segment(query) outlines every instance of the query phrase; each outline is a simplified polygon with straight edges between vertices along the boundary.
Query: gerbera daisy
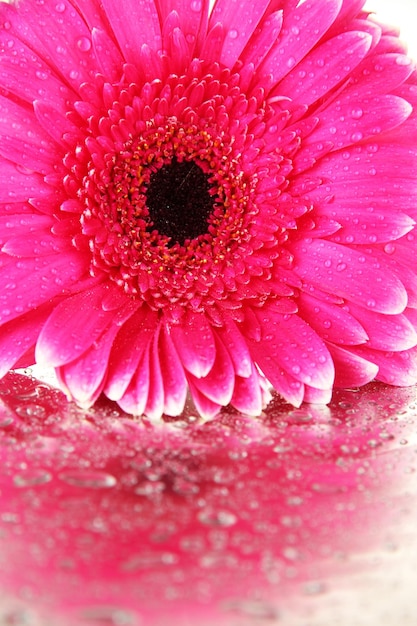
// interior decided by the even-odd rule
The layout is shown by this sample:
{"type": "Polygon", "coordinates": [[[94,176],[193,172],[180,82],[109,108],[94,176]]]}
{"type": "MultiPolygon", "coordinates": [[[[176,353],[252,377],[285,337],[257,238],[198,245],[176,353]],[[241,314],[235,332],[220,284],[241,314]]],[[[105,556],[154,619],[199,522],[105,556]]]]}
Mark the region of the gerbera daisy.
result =
{"type": "Polygon", "coordinates": [[[416,383],[417,305],[414,220],[417,213],[416,74],[396,31],[378,24],[363,10],[364,0],[218,0],[210,14],[207,0],[24,0],[0,6],[0,97],[1,371],[35,362],[54,367],[63,389],[81,405],[90,405],[103,393],[129,413],[158,417],[182,413],[188,389],[200,414],[211,416],[228,403],[248,414],[259,414],[268,398],[270,384],[290,403],[329,402],[333,386],[361,386],[374,378],[401,386],[416,383]]]}

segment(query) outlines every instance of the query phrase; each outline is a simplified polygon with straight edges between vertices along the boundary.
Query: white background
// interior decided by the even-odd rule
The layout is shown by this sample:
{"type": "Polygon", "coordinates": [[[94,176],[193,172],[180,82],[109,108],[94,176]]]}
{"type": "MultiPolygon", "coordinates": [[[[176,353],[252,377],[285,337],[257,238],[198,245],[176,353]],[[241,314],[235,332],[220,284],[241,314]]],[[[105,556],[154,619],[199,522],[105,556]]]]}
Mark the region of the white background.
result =
{"type": "Polygon", "coordinates": [[[375,12],[377,18],[381,21],[400,27],[401,31],[401,38],[408,44],[410,56],[417,60],[417,0],[369,0],[365,6],[366,10],[371,10],[375,12]]]}

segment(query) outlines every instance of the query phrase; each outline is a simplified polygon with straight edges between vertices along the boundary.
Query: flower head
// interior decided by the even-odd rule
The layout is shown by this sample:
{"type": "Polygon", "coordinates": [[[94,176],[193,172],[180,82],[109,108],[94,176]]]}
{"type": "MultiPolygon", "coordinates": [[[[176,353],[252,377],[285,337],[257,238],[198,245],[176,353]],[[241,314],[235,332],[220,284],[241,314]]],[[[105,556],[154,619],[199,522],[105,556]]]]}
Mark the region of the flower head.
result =
{"type": "Polygon", "coordinates": [[[375,378],[403,386],[417,381],[417,285],[414,225],[417,212],[416,75],[396,32],[378,24],[363,10],[364,0],[241,0],[238,10],[231,0],[218,0],[210,15],[207,0],[22,0],[0,6],[0,174],[1,302],[0,371],[36,361],[55,368],[63,387],[79,404],[91,405],[102,392],[128,412],[156,418],[182,413],[188,389],[200,414],[209,417],[228,404],[256,416],[269,398],[268,381],[289,403],[328,402],[333,386],[358,386],[375,378]]]}

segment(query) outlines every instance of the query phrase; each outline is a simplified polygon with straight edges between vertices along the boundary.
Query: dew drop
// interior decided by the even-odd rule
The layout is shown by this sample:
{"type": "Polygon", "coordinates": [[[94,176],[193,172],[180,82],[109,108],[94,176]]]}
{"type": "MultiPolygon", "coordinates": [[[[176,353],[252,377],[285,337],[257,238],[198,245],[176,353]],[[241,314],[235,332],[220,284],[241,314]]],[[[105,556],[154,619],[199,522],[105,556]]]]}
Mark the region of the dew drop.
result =
{"type": "Polygon", "coordinates": [[[202,5],[201,0],[193,0],[191,3],[191,10],[194,12],[200,12],[202,8],[202,5]]]}
{"type": "Polygon", "coordinates": [[[77,47],[83,52],[88,52],[91,48],[91,41],[88,37],[82,36],[84,37],[80,37],[77,41],[77,47]]]}
{"type": "Polygon", "coordinates": [[[384,246],[384,250],[386,254],[391,255],[396,251],[396,246],[392,243],[388,243],[384,246]]]}
{"type": "Polygon", "coordinates": [[[115,477],[107,473],[95,470],[73,470],[71,471],[63,472],[59,475],[59,479],[73,486],[86,488],[101,489],[114,487],[117,481],[115,477]]]}
{"type": "Polygon", "coordinates": [[[63,13],[65,11],[66,7],[65,3],[64,2],[60,2],[56,4],[55,9],[58,13],[63,13]]]}
{"type": "Polygon", "coordinates": [[[44,71],[38,70],[37,70],[35,74],[37,75],[35,76],[41,80],[47,80],[48,78],[48,73],[44,71]]]}
{"type": "Polygon", "coordinates": [[[361,108],[357,108],[352,110],[351,114],[354,119],[360,119],[363,115],[363,111],[361,108]]]}
{"type": "Polygon", "coordinates": [[[362,140],[363,138],[363,133],[359,131],[355,131],[351,136],[351,140],[354,142],[358,142],[362,140]]]}
{"type": "Polygon", "coordinates": [[[231,39],[235,39],[237,38],[239,33],[238,32],[236,29],[231,29],[228,34],[231,39]]]}
{"type": "Polygon", "coordinates": [[[369,299],[367,302],[367,306],[370,308],[374,308],[376,305],[376,301],[373,299],[369,299]]]}
{"type": "Polygon", "coordinates": [[[294,67],[294,66],[296,63],[296,59],[292,56],[290,56],[287,60],[287,66],[290,68],[294,67]]]}
{"type": "Polygon", "coordinates": [[[341,272],[345,270],[347,266],[346,263],[340,263],[336,266],[336,270],[339,272],[341,272]]]}
{"type": "Polygon", "coordinates": [[[404,55],[400,55],[396,57],[395,61],[397,65],[403,66],[407,66],[411,65],[412,62],[410,58],[404,55]]]}

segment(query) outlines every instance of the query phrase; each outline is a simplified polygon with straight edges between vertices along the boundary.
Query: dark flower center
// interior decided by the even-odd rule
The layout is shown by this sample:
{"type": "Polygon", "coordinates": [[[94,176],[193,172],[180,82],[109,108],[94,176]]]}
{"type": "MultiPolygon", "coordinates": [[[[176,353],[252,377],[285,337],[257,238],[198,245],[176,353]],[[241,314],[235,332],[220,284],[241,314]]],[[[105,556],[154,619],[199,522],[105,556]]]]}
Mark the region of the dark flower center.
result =
{"type": "Polygon", "coordinates": [[[146,202],[153,227],[161,235],[165,235],[171,239],[168,245],[173,246],[176,242],[183,246],[185,241],[193,239],[207,232],[209,224],[208,219],[214,208],[214,197],[210,193],[211,187],[208,175],[193,161],[179,161],[174,157],[170,163],[163,166],[151,174],[146,193],[146,202]]]}

